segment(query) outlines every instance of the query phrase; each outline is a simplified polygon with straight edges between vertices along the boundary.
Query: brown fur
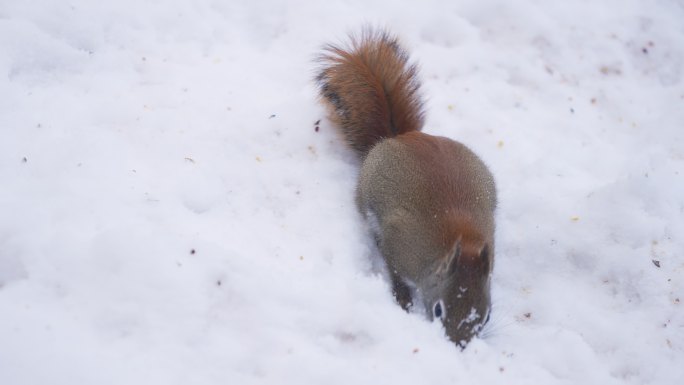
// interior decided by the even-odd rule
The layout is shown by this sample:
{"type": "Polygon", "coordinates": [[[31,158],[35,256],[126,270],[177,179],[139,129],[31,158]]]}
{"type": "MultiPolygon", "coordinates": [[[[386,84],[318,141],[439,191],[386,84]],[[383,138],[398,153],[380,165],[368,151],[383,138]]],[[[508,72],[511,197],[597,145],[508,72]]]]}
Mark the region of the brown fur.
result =
{"type": "Polygon", "coordinates": [[[396,38],[383,31],[365,29],[359,38],[352,37],[350,47],[344,48],[333,45],[326,46],[320,59],[324,66],[317,79],[323,98],[329,102],[347,140],[354,149],[363,157],[375,143],[382,139],[421,129],[423,124],[422,103],[418,95],[419,84],[416,78],[417,69],[415,65],[408,64],[408,56],[399,46],[396,38]]]}
{"type": "Polygon", "coordinates": [[[447,138],[432,136],[421,132],[423,116],[415,65],[408,65],[407,55],[399,46],[396,39],[385,32],[365,30],[360,40],[352,38],[350,49],[328,46],[322,60],[325,65],[318,78],[322,97],[332,105],[334,114],[346,139],[363,160],[357,191],[357,204],[362,214],[369,220],[392,280],[393,292],[401,306],[408,310],[416,301],[431,319],[439,314],[437,304],[442,312],[441,320],[450,339],[462,346],[482,329],[490,310],[490,278],[494,257],[494,212],[496,205],[496,191],[493,177],[482,161],[464,145],[447,138]]]}

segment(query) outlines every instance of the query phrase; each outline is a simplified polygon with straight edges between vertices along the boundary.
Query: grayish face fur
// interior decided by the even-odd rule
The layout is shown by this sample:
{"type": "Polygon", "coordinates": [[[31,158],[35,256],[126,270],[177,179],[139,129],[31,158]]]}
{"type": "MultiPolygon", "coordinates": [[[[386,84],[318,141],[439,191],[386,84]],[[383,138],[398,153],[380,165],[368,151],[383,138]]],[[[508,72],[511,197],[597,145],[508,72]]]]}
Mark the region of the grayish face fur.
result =
{"type": "Polygon", "coordinates": [[[491,309],[490,288],[490,279],[488,266],[489,260],[488,249],[486,245],[478,254],[479,263],[467,267],[460,259],[464,259],[459,246],[455,249],[453,259],[447,258],[446,266],[440,266],[422,282],[418,300],[422,303],[429,320],[440,319],[449,338],[457,344],[463,347],[475,336],[480,332],[488,320],[491,309]]]}
{"type": "MultiPolygon", "coordinates": [[[[444,300],[440,300],[445,304],[440,318],[445,328],[446,333],[451,340],[463,347],[475,336],[480,332],[488,320],[491,307],[488,288],[478,287],[466,287],[458,286],[456,291],[446,291],[444,300]],[[467,293],[472,290],[471,294],[467,293]]],[[[434,318],[435,305],[432,312],[434,318]]]]}

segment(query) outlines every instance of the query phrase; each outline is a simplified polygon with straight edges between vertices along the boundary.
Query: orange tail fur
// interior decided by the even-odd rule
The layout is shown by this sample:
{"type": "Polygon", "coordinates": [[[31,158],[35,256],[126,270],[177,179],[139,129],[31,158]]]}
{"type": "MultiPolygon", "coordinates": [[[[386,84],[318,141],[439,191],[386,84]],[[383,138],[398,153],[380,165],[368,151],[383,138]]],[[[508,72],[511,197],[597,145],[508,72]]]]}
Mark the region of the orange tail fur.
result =
{"type": "Polygon", "coordinates": [[[351,36],[351,43],[348,48],[332,45],[326,46],[320,60],[324,65],[316,79],[320,88],[321,96],[330,104],[334,118],[339,124],[346,139],[353,149],[363,158],[374,145],[382,139],[392,137],[412,131],[420,131],[423,125],[423,105],[419,93],[419,84],[416,65],[408,63],[408,55],[399,45],[396,37],[385,31],[367,28],[363,31],[360,38],[351,36]]]}

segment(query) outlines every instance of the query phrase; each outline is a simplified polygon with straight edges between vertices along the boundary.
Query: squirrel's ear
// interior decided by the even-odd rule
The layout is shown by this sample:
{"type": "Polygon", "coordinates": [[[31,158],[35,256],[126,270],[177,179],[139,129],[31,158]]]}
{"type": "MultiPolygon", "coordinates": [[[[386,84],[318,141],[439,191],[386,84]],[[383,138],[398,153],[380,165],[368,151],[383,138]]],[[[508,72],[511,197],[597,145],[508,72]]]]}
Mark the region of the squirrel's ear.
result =
{"type": "Polygon", "coordinates": [[[445,270],[448,274],[452,274],[456,270],[461,253],[462,249],[461,248],[461,240],[459,239],[455,244],[452,250],[449,254],[445,263],[445,270]]]}
{"type": "Polygon", "coordinates": [[[489,272],[490,268],[490,263],[491,259],[489,253],[490,255],[490,249],[487,243],[485,243],[482,248],[479,255],[479,262],[485,272],[489,272]]]}
{"type": "Polygon", "coordinates": [[[468,271],[472,273],[475,272],[488,273],[490,269],[490,249],[487,243],[484,243],[478,251],[472,251],[469,253],[463,254],[460,242],[456,246],[456,252],[452,253],[451,259],[448,263],[448,274],[454,274],[459,270],[468,271]]]}

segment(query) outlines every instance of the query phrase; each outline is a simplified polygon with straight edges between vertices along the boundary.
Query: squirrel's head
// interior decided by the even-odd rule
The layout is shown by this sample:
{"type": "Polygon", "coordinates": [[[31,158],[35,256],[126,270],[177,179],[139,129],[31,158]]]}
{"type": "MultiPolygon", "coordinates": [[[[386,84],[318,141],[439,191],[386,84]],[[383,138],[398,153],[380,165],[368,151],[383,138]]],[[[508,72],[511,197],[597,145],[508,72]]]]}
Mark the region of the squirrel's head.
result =
{"type": "Polygon", "coordinates": [[[476,335],[480,332],[489,319],[491,306],[490,291],[490,274],[493,260],[490,245],[480,240],[463,239],[459,237],[452,249],[437,267],[430,278],[432,288],[427,290],[423,299],[428,316],[432,319],[440,319],[444,326],[448,337],[463,348],[476,335]]]}

